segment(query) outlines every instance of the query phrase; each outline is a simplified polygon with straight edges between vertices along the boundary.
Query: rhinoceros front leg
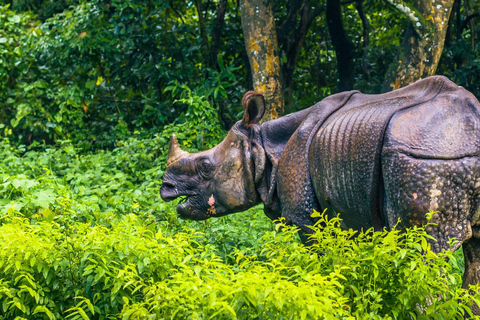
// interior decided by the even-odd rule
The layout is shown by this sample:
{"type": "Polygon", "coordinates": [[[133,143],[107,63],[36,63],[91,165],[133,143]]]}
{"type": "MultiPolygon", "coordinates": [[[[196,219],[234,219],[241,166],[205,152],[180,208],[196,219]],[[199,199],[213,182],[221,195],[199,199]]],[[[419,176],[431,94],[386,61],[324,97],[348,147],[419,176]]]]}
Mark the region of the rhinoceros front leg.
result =
{"type": "Polygon", "coordinates": [[[306,155],[307,143],[307,137],[301,137],[301,133],[296,132],[288,144],[279,162],[278,177],[278,197],[280,201],[281,213],[281,217],[286,218],[286,223],[296,225],[301,229],[300,234],[303,243],[308,244],[308,236],[313,232],[310,227],[316,222],[311,216],[314,210],[319,210],[319,206],[312,185],[308,168],[308,160],[306,155]]]}
{"type": "Polygon", "coordinates": [[[300,228],[300,232],[299,234],[303,243],[308,244],[308,236],[314,232],[309,226],[314,225],[315,221],[311,216],[314,210],[319,210],[317,201],[308,174],[308,170],[296,170],[301,166],[306,165],[297,160],[297,164],[290,167],[294,169],[293,173],[287,170],[279,170],[279,174],[280,172],[291,174],[290,179],[279,178],[279,186],[278,190],[281,207],[281,217],[285,218],[287,224],[293,224],[300,228]]]}

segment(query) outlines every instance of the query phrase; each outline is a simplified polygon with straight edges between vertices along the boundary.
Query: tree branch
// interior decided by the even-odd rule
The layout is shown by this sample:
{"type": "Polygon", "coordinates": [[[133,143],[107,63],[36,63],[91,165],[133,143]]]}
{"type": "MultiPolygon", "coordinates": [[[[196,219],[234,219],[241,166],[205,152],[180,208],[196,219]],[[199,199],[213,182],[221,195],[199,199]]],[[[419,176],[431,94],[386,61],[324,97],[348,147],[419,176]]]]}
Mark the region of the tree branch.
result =
{"type": "Polygon", "coordinates": [[[369,27],[370,25],[364,9],[363,2],[363,0],[356,0],[356,8],[359,15],[361,19],[363,28],[363,46],[364,48],[368,47],[369,43],[369,27]]]}
{"type": "Polygon", "coordinates": [[[210,67],[213,68],[218,69],[217,57],[220,45],[220,40],[224,23],[224,20],[227,8],[228,0],[221,0],[219,4],[217,15],[213,23],[212,36],[210,56],[210,67]]]}
{"type": "Polygon", "coordinates": [[[425,34],[425,24],[426,22],[423,17],[421,13],[413,6],[409,4],[402,0],[385,0],[393,6],[408,18],[418,36],[423,37],[425,34]]]}
{"type": "Polygon", "coordinates": [[[280,47],[284,47],[288,41],[290,33],[295,29],[296,22],[297,18],[305,4],[305,0],[297,1],[299,0],[289,0],[287,4],[287,15],[283,23],[281,24],[277,33],[278,42],[280,47]]]}
{"type": "Polygon", "coordinates": [[[366,79],[370,78],[369,73],[369,67],[368,56],[367,51],[368,53],[369,39],[369,29],[370,25],[364,9],[363,2],[365,0],[356,0],[356,8],[359,15],[361,19],[363,28],[363,42],[362,57],[363,57],[362,61],[363,65],[363,73],[366,79]]]}
{"type": "Polygon", "coordinates": [[[301,13],[300,25],[296,28],[295,32],[291,36],[288,45],[286,49],[287,61],[284,67],[284,76],[285,86],[288,91],[287,97],[288,95],[289,97],[292,91],[293,79],[293,75],[301,48],[305,40],[306,36],[314,18],[311,11],[309,0],[307,0],[307,5],[303,6],[301,13]]]}
{"type": "Polygon", "coordinates": [[[287,102],[290,100],[293,88],[293,75],[296,68],[297,61],[307,34],[315,18],[325,10],[324,6],[313,9],[310,3],[310,0],[295,1],[289,0],[290,5],[286,20],[283,22],[279,31],[279,44],[286,56],[286,62],[282,64],[282,72],[284,84],[285,98],[287,102]],[[298,23],[298,16],[300,16],[300,20],[298,23]]]}
{"type": "Polygon", "coordinates": [[[210,54],[210,50],[209,41],[207,36],[206,25],[201,7],[201,0],[194,0],[195,5],[199,19],[200,26],[201,32],[202,42],[205,52],[205,59],[207,63],[206,64],[208,65],[210,54]]]}
{"type": "Polygon", "coordinates": [[[476,13],[470,15],[466,17],[464,21],[462,23],[460,27],[459,34],[461,35],[464,30],[467,26],[468,23],[474,18],[480,16],[480,12],[476,12],[476,13]]]}
{"type": "Polygon", "coordinates": [[[185,20],[181,12],[178,11],[173,4],[173,3],[171,0],[169,3],[169,7],[175,12],[180,19],[182,23],[185,23],[185,20]]]}

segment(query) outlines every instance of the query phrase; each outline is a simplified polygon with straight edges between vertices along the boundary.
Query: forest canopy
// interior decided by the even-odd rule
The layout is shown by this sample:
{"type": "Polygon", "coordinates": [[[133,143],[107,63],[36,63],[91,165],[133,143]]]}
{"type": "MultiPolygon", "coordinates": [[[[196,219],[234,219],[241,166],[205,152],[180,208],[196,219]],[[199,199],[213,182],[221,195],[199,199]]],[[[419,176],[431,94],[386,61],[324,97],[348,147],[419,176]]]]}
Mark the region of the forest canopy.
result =
{"type": "Polygon", "coordinates": [[[93,0],[89,1],[71,0],[56,1],[2,0],[0,7],[0,110],[1,134],[24,143],[54,143],[65,140],[83,144],[85,148],[113,148],[117,141],[136,131],[147,133],[159,132],[168,123],[185,121],[186,104],[179,101],[187,96],[201,96],[213,106],[223,129],[228,129],[241,115],[240,99],[247,90],[255,89],[266,93],[268,108],[267,119],[305,108],[335,92],[354,89],[369,93],[387,91],[433,74],[445,75],[480,96],[480,51],[478,47],[480,29],[479,2],[471,0],[413,1],[387,0],[320,1],[308,0],[265,1],[251,0],[186,1],[142,0],[119,1],[93,0]]]}

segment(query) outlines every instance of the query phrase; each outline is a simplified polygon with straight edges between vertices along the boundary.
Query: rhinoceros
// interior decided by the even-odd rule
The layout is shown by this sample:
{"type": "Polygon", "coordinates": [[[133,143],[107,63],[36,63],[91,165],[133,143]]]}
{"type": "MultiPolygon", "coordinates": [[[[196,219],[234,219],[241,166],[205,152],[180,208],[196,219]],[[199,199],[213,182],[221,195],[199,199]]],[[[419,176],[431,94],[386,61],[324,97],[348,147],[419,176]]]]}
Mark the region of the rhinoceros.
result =
{"type": "Polygon", "coordinates": [[[200,220],[241,211],[263,202],[265,214],[272,219],[282,217],[302,230],[305,239],[315,221],[311,216],[314,209],[320,211],[326,209],[329,214],[340,213],[346,227],[358,229],[373,227],[378,230],[395,226],[399,220],[402,228],[426,223],[425,212],[434,211],[431,222],[437,224],[427,226],[427,232],[438,240],[431,245],[434,250],[456,249],[463,243],[466,266],[464,286],[480,282],[480,104],[472,94],[443,76],[434,76],[385,94],[373,95],[352,91],[332,95],[304,110],[259,124],[266,108],[262,93],[248,91],[241,102],[245,110],[243,119],[235,124],[221,143],[210,150],[191,154],[181,150],[174,135],[170,140],[167,167],[161,188],[161,196],[166,202],[183,196],[183,200],[177,207],[178,214],[184,218],[200,220]],[[459,240],[452,247],[448,238],[459,240]]]}

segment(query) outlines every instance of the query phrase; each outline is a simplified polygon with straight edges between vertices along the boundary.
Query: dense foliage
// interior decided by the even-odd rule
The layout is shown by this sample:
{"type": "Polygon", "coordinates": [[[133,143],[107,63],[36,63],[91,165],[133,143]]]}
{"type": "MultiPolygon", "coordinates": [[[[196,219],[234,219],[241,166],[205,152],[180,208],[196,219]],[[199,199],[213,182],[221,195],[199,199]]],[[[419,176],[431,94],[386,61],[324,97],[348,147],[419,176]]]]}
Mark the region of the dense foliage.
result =
{"type": "Polygon", "coordinates": [[[112,151],[81,155],[70,143],[59,148],[36,151],[14,146],[2,139],[0,155],[4,160],[0,166],[2,195],[0,237],[0,314],[3,319],[23,318],[50,319],[105,319],[109,318],[140,319],[186,318],[289,319],[362,319],[404,319],[408,317],[435,319],[462,319],[472,298],[461,286],[460,256],[448,252],[437,254],[431,253],[424,228],[414,228],[405,233],[341,230],[339,218],[328,221],[319,212],[320,222],[314,227],[316,244],[307,248],[297,240],[296,230],[279,223],[274,227],[258,209],[204,223],[177,220],[173,205],[161,203],[158,196],[159,178],[164,164],[154,155],[162,138],[158,136],[155,141],[132,138],[112,151]]]}
{"type": "MultiPolygon", "coordinates": [[[[152,132],[180,117],[187,107],[185,103],[172,103],[180,91],[167,88],[182,88],[184,83],[200,87],[197,91],[210,101],[219,101],[227,96],[227,88],[235,84],[234,68],[221,65],[221,70],[212,72],[206,82],[198,80],[203,78],[201,70],[195,66],[200,49],[184,45],[194,40],[184,28],[194,28],[185,24],[175,30],[176,19],[171,17],[171,9],[163,1],[151,6],[142,1],[126,3],[122,1],[106,4],[101,1],[84,2],[41,23],[35,21],[33,15],[13,12],[6,6],[0,6],[2,16],[0,30],[0,43],[8,45],[0,59],[2,66],[0,85],[2,93],[0,119],[6,128],[6,134],[26,143],[43,140],[49,143],[62,140],[69,140],[83,144],[83,148],[100,147],[113,147],[117,138],[127,137],[132,132],[141,128],[144,133],[153,128],[152,132]]],[[[238,91],[237,96],[241,96],[242,92],[238,91]]]]}
{"type": "MultiPolygon", "coordinates": [[[[114,148],[117,139],[126,138],[135,131],[156,132],[179,117],[187,108],[186,104],[172,103],[180,97],[166,88],[187,86],[206,98],[216,110],[223,127],[227,130],[239,116],[241,96],[252,86],[242,33],[238,2],[227,1],[227,7],[218,42],[218,56],[214,67],[205,62],[204,46],[197,9],[192,2],[151,0],[109,1],[98,0],[16,1],[2,0],[0,4],[0,117],[3,135],[26,144],[36,141],[51,143],[67,140],[82,144],[82,148],[114,148]]],[[[354,48],[355,88],[370,93],[380,92],[386,71],[397,52],[408,22],[405,17],[383,1],[369,1],[364,3],[370,37],[368,42],[364,39],[362,23],[354,3],[342,5],[343,23],[354,48]]],[[[286,112],[291,112],[304,108],[335,92],[338,79],[335,54],[330,40],[322,1],[310,1],[317,15],[309,30],[296,62],[291,95],[287,100],[286,112]]],[[[454,8],[444,51],[437,73],[446,75],[480,96],[478,35],[480,31],[479,18],[474,15],[480,10],[479,4],[467,1],[454,8]]],[[[211,1],[202,6],[206,36],[213,41],[217,18],[218,1],[211,1]]],[[[290,1],[276,1],[275,18],[279,28],[288,17],[290,1]]],[[[281,51],[281,64],[286,63],[287,53],[281,51]]]]}

